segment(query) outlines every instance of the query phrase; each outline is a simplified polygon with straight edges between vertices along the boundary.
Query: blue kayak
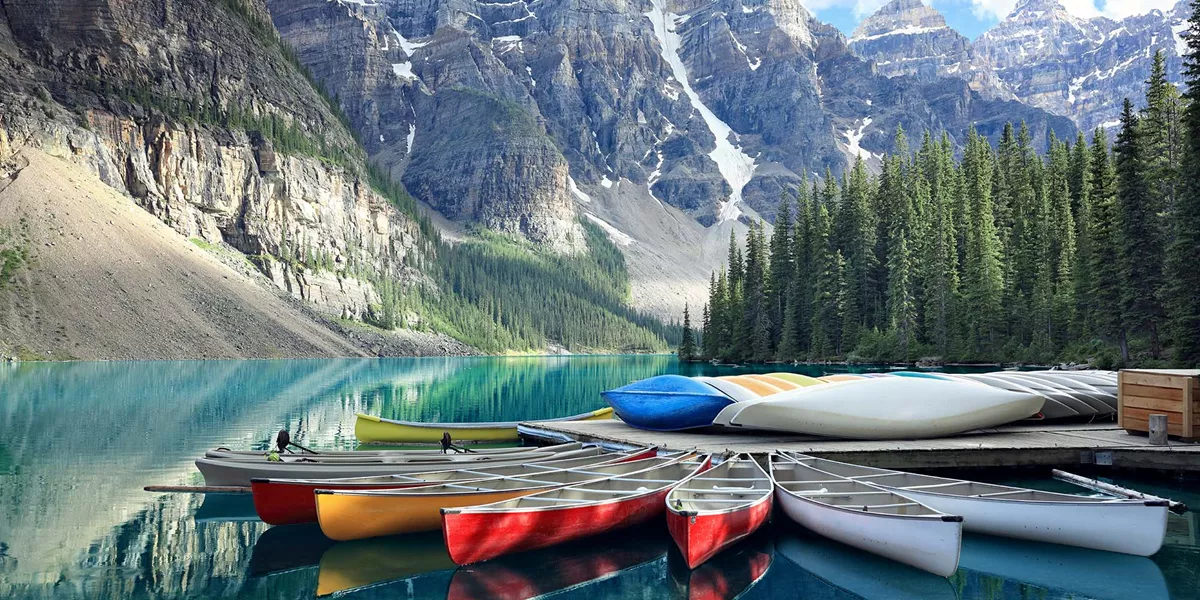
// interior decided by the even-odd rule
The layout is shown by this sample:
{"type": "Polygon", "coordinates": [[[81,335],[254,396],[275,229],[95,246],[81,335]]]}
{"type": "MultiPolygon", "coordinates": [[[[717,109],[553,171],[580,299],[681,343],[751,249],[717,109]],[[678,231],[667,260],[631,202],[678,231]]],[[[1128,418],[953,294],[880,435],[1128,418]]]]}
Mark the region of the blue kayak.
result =
{"type": "Polygon", "coordinates": [[[718,413],[734,401],[728,396],[702,381],[677,375],[663,375],[642,380],[601,394],[622,421],[636,428],[657,431],[673,431],[710,426],[718,413]]]}

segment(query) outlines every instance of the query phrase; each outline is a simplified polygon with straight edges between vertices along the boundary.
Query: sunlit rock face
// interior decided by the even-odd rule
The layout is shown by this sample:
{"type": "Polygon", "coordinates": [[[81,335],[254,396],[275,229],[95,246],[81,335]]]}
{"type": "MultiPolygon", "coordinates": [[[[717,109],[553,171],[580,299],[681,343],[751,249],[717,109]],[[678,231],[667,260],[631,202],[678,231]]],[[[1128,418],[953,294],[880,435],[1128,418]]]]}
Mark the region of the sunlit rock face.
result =
{"type": "Polygon", "coordinates": [[[974,120],[989,133],[994,120],[1027,120],[1037,132],[1073,133],[1071,124],[1025,106],[998,102],[953,79],[934,77],[892,78],[852,54],[843,34],[816,19],[796,0],[554,0],[503,2],[468,0],[381,0],[375,3],[271,0],[266,3],[284,39],[343,106],[375,159],[400,177],[413,194],[453,220],[478,223],[568,250],[575,244],[574,211],[586,212],[589,197],[649,197],[682,210],[705,225],[755,214],[772,217],[782,192],[830,170],[839,175],[861,157],[873,167],[889,149],[898,125],[911,132],[946,130],[959,143],[974,120]]]}
{"type": "Polygon", "coordinates": [[[942,15],[919,0],[894,0],[863,22],[849,42],[854,53],[874,62],[878,71],[889,76],[952,77],[963,79],[984,96],[1014,100],[1071,118],[1081,129],[1090,131],[1097,127],[1115,128],[1124,97],[1141,101],[1153,54],[1161,50],[1167,58],[1168,78],[1179,84],[1185,46],[1182,38],[1190,8],[1183,1],[1166,13],[1154,10],[1117,21],[1101,17],[1086,19],[1074,16],[1057,0],[1022,0],[1007,17],[973,42],[947,27],[942,15]]]}

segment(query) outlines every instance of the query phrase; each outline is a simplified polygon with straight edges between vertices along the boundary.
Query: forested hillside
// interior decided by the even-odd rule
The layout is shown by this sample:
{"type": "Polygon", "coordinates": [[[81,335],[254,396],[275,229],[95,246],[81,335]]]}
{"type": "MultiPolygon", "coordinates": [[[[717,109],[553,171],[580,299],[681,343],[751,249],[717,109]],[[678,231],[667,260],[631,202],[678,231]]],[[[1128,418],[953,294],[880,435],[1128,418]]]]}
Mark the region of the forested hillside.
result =
{"type": "Polygon", "coordinates": [[[896,132],[896,152],[886,158],[880,175],[871,177],[861,161],[840,182],[830,173],[785,195],[770,239],[761,224],[753,226],[744,249],[731,242],[727,267],[712,277],[709,303],[704,307],[700,358],[742,361],[792,360],[840,358],[897,361],[934,357],[949,361],[1036,361],[1097,359],[1102,364],[1200,363],[1200,117],[1200,67],[1197,17],[1192,17],[1186,98],[1166,79],[1163,54],[1155,55],[1141,111],[1126,99],[1119,134],[1111,141],[1101,129],[1072,141],[1050,138],[1046,155],[1038,156],[1027,128],[1008,126],[995,149],[980,135],[972,135],[959,158],[947,138],[926,134],[914,154],[903,130],[896,132]]]}

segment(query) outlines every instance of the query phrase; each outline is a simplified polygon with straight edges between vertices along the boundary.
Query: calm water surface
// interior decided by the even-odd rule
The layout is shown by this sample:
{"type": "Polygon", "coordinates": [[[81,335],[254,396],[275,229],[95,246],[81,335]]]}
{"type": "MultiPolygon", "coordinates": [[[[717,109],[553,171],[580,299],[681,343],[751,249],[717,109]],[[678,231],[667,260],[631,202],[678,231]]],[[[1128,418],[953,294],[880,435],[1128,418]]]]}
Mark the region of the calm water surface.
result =
{"type": "MultiPolygon", "coordinates": [[[[352,598],[523,598],[541,594],[557,598],[741,598],[1117,599],[1200,598],[1200,553],[1196,513],[1171,518],[1169,546],[1150,559],[967,535],[959,572],[946,581],[809,535],[778,520],[773,528],[694,572],[684,569],[663,528],[509,557],[463,569],[453,569],[437,534],[334,543],[309,526],[268,527],[256,520],[247,496],[156,495],[142,492],[143,485],[201,483],[191,461],[209,447],[266,448],[276,430],[286,427],[301,444],[322,448],[354,448],[354,413],[367,412],[400,419],[454,421],[532,419],[574,414],[603,406],[599,391],[661,373],[719,374],[733,369],[681,365],[669,356],[616,357],[86,363],[0,365],[0,598],[309,598],[330,593],[352,598]]],[[[1200,496],[1182,484],[1135,483],[1200,507],[1200,496]]],[[[1026,485],[1053,488],[1053,481],[1022,481],[1026,485]]]]}

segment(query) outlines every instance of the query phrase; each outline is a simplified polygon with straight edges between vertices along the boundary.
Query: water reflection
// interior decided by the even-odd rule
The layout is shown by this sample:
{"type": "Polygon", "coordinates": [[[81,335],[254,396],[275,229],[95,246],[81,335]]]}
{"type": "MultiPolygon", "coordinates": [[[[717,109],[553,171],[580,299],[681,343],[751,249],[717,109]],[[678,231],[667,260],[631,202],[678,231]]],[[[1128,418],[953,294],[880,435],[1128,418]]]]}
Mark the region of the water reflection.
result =
{"type": "MultiPolygon", "coordinates": [[[[646,586],[650,591],[662,580],[665,561],[671,542],[664,528],[654,528],[634,535],[624,532],[583,540],[553,548],[506,556],[479,564],[462,567],[452,577],[447,600],[520,600],[541,596],[586,598],[590,599],[636,597],[628,593],[646,586]]],[[[646,594],[642,590],[635,595],[646,594]]]]}
{"type": "Polygon", "coordinates": [[[688,600],[732,600],[742,597],[767,575],[774,562],[775,546],[770,533],[764,530],[739,543],[693,569],[688,569],[685,558],[678,552],[672,550],[669,562],[673,584],[673,597],[688,600]]]}
{"type": "MultiPolygon", "coordinates": [[[[211,446],[265,447],[277,429],[287,427],[302,444],[323,448],[353,448],[353,413],[360,411],[400,418],[456,421],[540,418],[583,412],[603,405],[598,392],[647,376],[683,371],[689,374],[735,372],[706,366],[681,366],[669,357],[534,358],[29,364],[0,365],[0,597],[41,599],[312,598],[329,591],[354,598],[409,598],[486,597],[497,590],[523,590],[559,598],[685,598],[707,589],[742,598],[940,598],[1003,600],[1018,598],[1199,598],[1200,558],[1196,513],[1171,519],[1169,545],[1153,558],[1083,555],[1058,547],[1005,546],[1007,542],[966,537],[961,571],[949,580],[930,581],[903,571],[904,567],[793,530],[777,519],[764,546],[748,546],[693,572],[679,571],[677,552],[661,530],[649,535],[627,533],[456,570],[445,561],[444,547],[434,538],[407,537],[334,545],[315,526],[269,528],[255,519],[247,496],[156,495],[142,492],[142,485],[200,481],[191,460],[211,446]]],[[[1186,485],[1169,484],[1157,493],[1176,497],[1186,485]]]]}
{"type": "Polygon", "coordinates": [[[1088,598],[1099,600],[1165,600],[1170,597],[1163,574],[1154,561],[1148,558],[1087,549],[987,536],[967,535],[963,541],[959,571],[954,578],[969,597],[979,597],[980,593],[1000,581],[1004,585],[1047,590],[1043,597],[1088,598]]]}

